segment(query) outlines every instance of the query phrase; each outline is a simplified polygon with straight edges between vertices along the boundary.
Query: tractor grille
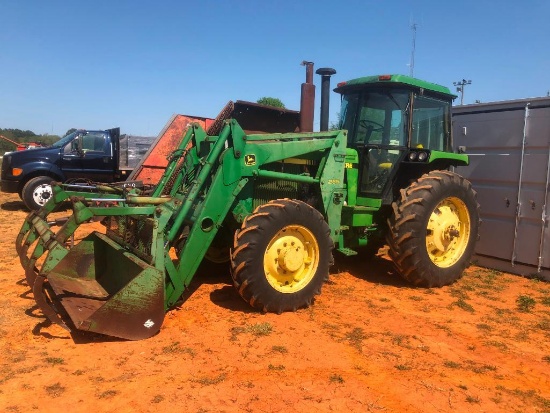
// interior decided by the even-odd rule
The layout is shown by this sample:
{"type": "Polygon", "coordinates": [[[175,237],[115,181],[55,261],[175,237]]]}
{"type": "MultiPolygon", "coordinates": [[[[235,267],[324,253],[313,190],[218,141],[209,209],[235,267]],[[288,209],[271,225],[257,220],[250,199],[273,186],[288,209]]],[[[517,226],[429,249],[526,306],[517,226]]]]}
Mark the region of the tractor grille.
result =
{"type": "Polygon", "coordinates": [[[283,180],[277,180],[258,178],[256,181],[254,189],[254,198],[253,209],[268,202],[271,200],[284,198],[297,199],[299,192],[300,183],[283,180]]]}
{"type": "Polygon", "coordinates": [[[119,217],[112,217],[106,220],[106,235],[121,245],[131,250],[133,253],[149,263],[152,263],[152,246],[155,224],[155,220],[151,218],[135,218],[131,216],[121,216],[119,217]]]}

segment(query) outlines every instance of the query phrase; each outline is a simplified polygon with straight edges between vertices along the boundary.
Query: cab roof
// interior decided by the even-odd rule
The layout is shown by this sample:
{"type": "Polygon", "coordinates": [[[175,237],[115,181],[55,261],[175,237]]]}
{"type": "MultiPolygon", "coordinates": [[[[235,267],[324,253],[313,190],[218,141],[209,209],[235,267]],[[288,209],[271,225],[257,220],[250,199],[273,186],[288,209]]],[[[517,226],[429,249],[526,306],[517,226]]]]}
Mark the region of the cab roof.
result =
{"type": "Polygon", "coordinates": [[[350,89],[358,89],[365,85],[375,85],[392,84],[396,86],[401,85],[414,88],[422,89],[436,93],[446,95],[454,100],[457,96],[451,93],[447,87],[408,76],[397,74],[391,74],[389,75],[375,75],[358,78],[343,82],[338,83],[338,84],[334,91],[338,93],[344,93],[350,89]]]}

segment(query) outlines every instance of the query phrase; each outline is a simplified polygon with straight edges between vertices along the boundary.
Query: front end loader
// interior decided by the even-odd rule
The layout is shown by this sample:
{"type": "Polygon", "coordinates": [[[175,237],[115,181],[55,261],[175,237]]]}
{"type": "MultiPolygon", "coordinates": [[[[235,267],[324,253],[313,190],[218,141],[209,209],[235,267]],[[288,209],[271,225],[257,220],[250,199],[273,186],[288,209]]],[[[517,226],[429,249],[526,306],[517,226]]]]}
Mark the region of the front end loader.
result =
{"type": "Polygon", "coordinates": [[[450,112],[453,96],[447,88],[405,76],[386,75],[365,77],[338,84],[336,91],[342,95],[340,130],[311,133],[245,133],[235,119],[225,120],[219,132],[210,136],[197,124],[190,125],[156,187],[143,187],[130,182],[125,185],[53,185],[53,198],[39,211],[28,215],[15,243],[35,299],[48,318],[66,328],[94,332],[134,340],[150,337],[159,331],[165,312],[177,303],[203,261],[228,262],[233,283],[241,297],[253,307],[264,312],[282,313],[310,305],[328,277],[333,250],[345,255],[359,255],[363,260],[386,242],[397,272],[416,286],[434,287],[447,285],[459,278],[470,260],[477,237],[479,221],[478,204],[470,183],[450,169],[468,163],[467,155],[452,153],[450,112]],[[92,232],[75,246],[70,240],[82,224],[101,219],[106,231],[92,232]],[[52,221],[50,214],[69,204],[73,215],[60,222],[52,221]]]}

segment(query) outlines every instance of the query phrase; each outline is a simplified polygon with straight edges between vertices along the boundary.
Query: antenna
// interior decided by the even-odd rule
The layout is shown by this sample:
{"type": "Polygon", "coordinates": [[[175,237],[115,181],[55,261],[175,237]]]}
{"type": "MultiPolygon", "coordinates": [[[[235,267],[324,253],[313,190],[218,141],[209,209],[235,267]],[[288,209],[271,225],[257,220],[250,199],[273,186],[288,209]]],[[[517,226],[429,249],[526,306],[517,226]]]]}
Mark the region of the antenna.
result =
{"type": "Polygon", "coordinates": [[[416,34],[418,25],[413,20],[410,25],[411,30],[413,31],[412,48],[410,63],[409,65],[410,69],[410,76],[413,77],[414,75],[414,67],[416,43],[416,34]]]}

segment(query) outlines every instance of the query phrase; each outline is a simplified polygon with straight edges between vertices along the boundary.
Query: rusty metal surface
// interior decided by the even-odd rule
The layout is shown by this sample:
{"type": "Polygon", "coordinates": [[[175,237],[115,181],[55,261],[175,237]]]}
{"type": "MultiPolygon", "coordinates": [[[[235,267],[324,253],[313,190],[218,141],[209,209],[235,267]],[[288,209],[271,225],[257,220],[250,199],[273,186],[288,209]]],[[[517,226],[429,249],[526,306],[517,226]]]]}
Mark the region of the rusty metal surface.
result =
{"type": "Polygon", "coordinates": [[[190,123],[194,122],[199,123],[205,130],[212,124],[213,119],[202,117],[191,116],[175,114],[167,123],[157,138],[143,158],[129,176],[127,180],[139,180],[146,184],[154,185],[158,182],[168,163],[167,159],[168,155],[176,149],[182,138],[185,130],[190,123]]]}

